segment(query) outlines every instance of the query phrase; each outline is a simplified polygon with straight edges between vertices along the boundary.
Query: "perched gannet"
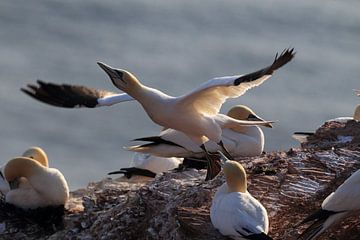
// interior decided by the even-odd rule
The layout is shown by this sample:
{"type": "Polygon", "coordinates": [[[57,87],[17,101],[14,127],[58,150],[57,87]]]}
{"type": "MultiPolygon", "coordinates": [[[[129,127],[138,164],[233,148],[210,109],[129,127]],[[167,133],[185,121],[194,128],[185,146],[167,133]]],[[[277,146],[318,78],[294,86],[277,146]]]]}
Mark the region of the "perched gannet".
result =
{"type": "MultiPolygon", "coordinates": [[[[340,117],[332,119],[327,120],[326,123],[332,122],[336,122],[345,123],[352,120],[359,121],[360,121],[360,105],[358,105],[355,110],[353,116],[354,117],[340,117]]],[[[314,132],[296,132],[294,133],[293,133],[292,137],[297,140],[301,143],[303,143],[307,142],[307,137],[310,136],[314,135],[314,132]]]]}
{"type": "Polygon", "coordinates": [[[26,209],[32,209],[40,207],[64,205],[69,197],[69,191],[67,183],[64,177],[60,171],[56,169],[48,167],[48,162],[46,154],[43,150],[37,147],[35,147],[28,150],[20,157],[15,158],[7,162],[3,169],[3,173],[5,180],[9,183],[10,189],[5,195],[5,201],[18,207],[26,209]]]}
{"type": "Polygon", "coordinates": [[[183,158],[170,157],[168,158],[164,157],[160,157],[149,154],[139,153],[135,153],[131,164],[129,168],[122,168],[118,171],[110,172],[109,175],[114,174],[124,174],[127,178],[131,178],[133,175],[137,175],[144,176],[154,178],[157,174],[178,168],[182,162],[183,158]]]}
{"type": "Polygon", "coordinates": [[[350,176],[343,184],[338,187],[336,191],[332,193],[322,202],[321,209],[304,219],[300,224],[300,225],[308,222],[315,221],[300,235],[298,239],[308,240],[313,239],[317,237],[328,228],[333,224],[345,217],[352,212],[360,209],[360,170],[358,170],[350,176]]]}
{"type": "MultiPolygon", "coordinates": [[[[294,57],[293,49],[286,49],[279,57],[276,55],[274,62],[269,66],[250,74],[215,78],[208,81],[203,84],[198,88],[188,94],[178,97],[172,97],[156,89],[151,88],[144,85],[131,73],[125,70],[113,68],[99,61],[98,64],[108,75],[115,86],[119,89],[125,92],[140,103],[152,121],[163,127],[177,130],[183,132],[187,135],[204,150],[209,161],[206,179],[211,179],[217,175],[220,170],[217,160],[211,157],[208,153],[204,144],[206,141],[211,140],[219,145],[226,155],[230,156],[225,148],[221,138],[222,128],[230,128],[239,126],[256,125],[264,125],[269,123],[262,122],[238,120],[218,113],[222,105],[228,98],[233,98],[241,96],[249,89],[259,85],[271,76],[273,72],[287,63],[294,57]]],[[[53,91],[49,90],[50,94],[46,93],[47,99],[37,97],[37,93],[43,91],[34,86],[30,86],[29,90],[22,90],[31,96],[42,101],[50,102],[49,97],[53,91]]],[[[91,106],[97,106],[98,100],[91,106]]],[[[94,97],[91,99],[98,99],[98,97],[94,97]]]]}
{"type": "MultiPolygon", "coordinates": [[[[22,154],[23,157],[26,157],[31,158],[37,161],[42,165],[46,167],[48,167],[48,161],[46,153],[40,148],[38,147],[31,147],[22,154]]],[[[4,169],[6,165],[5,163],[4,165],[0,167],[0,192],[5,195],[9,190],[10,192],[10,186],[8,182],[6,180],[4,174],[4,169]]],[[[20,185],[24,186],[28,184],[27,178],[21,177],[17,179],[16,184],[16,185],[20,185]]]]}
{"type": "MultiPolygon", "coordinates": [[[[131,151],[138,152],[147,153],[158,156],[165,157],[201,158],[205,157],[204,151],[184,133],[173,129],[166,129],[157,136],[147,137],[135,139],[137,141],[147,141],[151,143],[141,145],[128,147],[127,149],[131,151]]],[[[238,127],[226,129],[222,129],[222,139],[225,147],[233,157],[248,156],[256,156],[262,154],[264,147],[264,135],[261,129],[257,126],[238,126],[238,127]]],[[[227,114],[228,116],[238,120],[261,121],[265,121],[255,114],[249,107],[242,105],[237,105],[230,109],[227,114]]],[[[217,144],[211,141],[205,143],[206,149],[210,152],[216,153],[220,148],[217,144]]],[[[273,127],[269,123],[266,127],[273,127]]]]}
{"type": "Polygon", "coordinates": [[[247,179],[245,170],[241,164],[235,161],[227,160],[225,156],[221,155],[225,162],[223,165],[223,169],[226,181],[217,191],[213,199],[210,211],[211,222],[215,228],[219,230],[221,234],[232,238],[233,239],[273,239],[266,235],[268,233],[269,225],[267,212],[263,205],[247,191],[247,179]]]}

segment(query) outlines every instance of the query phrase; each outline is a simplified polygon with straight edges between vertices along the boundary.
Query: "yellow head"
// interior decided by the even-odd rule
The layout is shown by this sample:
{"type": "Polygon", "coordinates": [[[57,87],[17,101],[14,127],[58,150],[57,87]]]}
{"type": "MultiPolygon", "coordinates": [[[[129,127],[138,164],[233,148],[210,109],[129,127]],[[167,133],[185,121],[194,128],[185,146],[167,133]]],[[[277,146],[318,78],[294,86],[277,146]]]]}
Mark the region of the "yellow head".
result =
{"type": "Polygon", "coordinates": [[[5,178],[9,183],[16,180],[21,177],[25,177],[27,178],[34,175],[35,174],[39,171],[40,171],[44,168],[39,162],[27,157],[19,157],[11,160],[7,163],[4,169],[4,172],[5,178]]]}
{"type": "Polygon", "coordinates": [[[46,167],[48,167],[49,166],[48,161],[47,155],[44,150],[43,150],[39,147],[31,147],[22,154],[23,157],[25,157],[33,159],[37,161],[42,165],[46,167]]]}
{"type": "Polygon", "coordinates": [[[241,192],[245,193],[247,190],[247,181],[246,172],[242,165],[239,163],[235,161],[228,160],[223,164],[223,169],[228,187],[229,188],[229,192],[241,192]]]}
{"type": "MultiPolygon", "coordinates": [[[[237,105],[230,109],[227,114],[229,117],[240,120],[257,121],[263,121],[265,120],[256,115],[254,111],[248,107],[244,105],[237,105]]],[[[272,124],[270,123],[266,124],[268,125],[264,125],[267,127],[272,128],[272,124]]]]}
{"type": "Polygon", "coordinates": [[[121,69],[117,69],[110,67],[110,66],[100,62],[96,63],[106,72],[114,85],[121,90],[128,93],[131,93],[131,89],[132,90],[140,85],[140,83],[138,79],[131,73],[125,70],[121,69]]]}
{"type": "Polygon", "coordinates": [[[353,120],[360,121],[360,105],[358,105],[355,110],[353,118],[355,119],[353,120]]]}

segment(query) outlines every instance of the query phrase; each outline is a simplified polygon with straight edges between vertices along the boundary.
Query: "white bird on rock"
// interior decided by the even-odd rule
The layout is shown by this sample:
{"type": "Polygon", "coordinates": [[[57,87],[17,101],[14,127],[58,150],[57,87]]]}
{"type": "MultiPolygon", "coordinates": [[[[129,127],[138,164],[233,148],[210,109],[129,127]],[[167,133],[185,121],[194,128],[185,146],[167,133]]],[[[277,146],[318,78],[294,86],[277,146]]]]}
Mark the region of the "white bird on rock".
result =
{"type": "Polygon", "coordinates": [[[143,176],[153,178],[158,174],[172,170],[179,167],[183,160],[182,158],[172,157],[161,157],[143,153],[135,153],[132,162],[128,168],[122,168],[118,171],[115,171],[108,173],[109,175],[116,174],[124,174],[127,178],[131,178],[133,176],[143,176]]]}
{"type": "Polygon", "coordinates": [[[28,150],[20,157],[15,158],[7,162],[3,169],[3,176],[5,181],[9,183],[9,190],[2,193],[5,195],[5,201],[18,207],[25,209],[32,209],[41,207],[65,205],[69,197],[69,189],[66,180],[60,171],[56,169],[48,167],[48,160],[45,152],[41,149],[37,147],[33,147],[28,150]]]}
{"type": "MultiPolygon", "coordinates": [[[[241,96],[249,89],[259,85],[269,78],[273,72],[287,63],[294,57],[293,49],[287,49],[279,57],[276,55],[274,62],[269,66],[250,74],[222,77],[212,79],[206,82],[199,87],[188,94],[183,95],[179,97],[172,97],[156,89],[145,86],[131,73],[125,70],[113,68],[99,61],[98,64],[108,75],[115,86],[119,89],[125,92],[140,103],[152,121],[163,127],[177,130],[183,132],[202,148],[205,152],[209,162],[206,180],[214,178],[220,170],[219,163],[207,151],[204,144],[206,141],[211,140],[218,144],[229,158],[230,156],[224,146],[221,138],[222,128],[231,128],[240,126],[259,125],[267,125],[269,122],[246,121],[234,119],[218,113],[222,105],[228,98],[233,98],[241,96]]],[[[33,86],[28,90],[22,90],[32,96],[44,102],[40,97],[36,97],[37,93],[42,91],[33,86]]],[[[99,97],[92,96],[92,102],[91,106],[94,107],[99,103],[99,97]]],[[[47,97],[52,94],[50,90],[50,94],[46,92],[47,97]]],[[[73,104],[72,105],[77,106],[80,104],[73,104]]]]}
{"type": "Polygon", "coordinates": [[[345,217],[355,211],[360,210],[360,170],[358,170],[350,176],[343,184],[338,187],[336,191],[330,194],[322,203],[320,209],[309,216],[302,221],[299,225],[310,222],[314,222],[298,237],[298,239],[307,240],[315,239],[328,228],[332,225],[338,222],[345,217]]]}
{"type": "MultiPolygon", "coordinates": [[[[165,157],[204,158],[205,156],[204,151],[184,133],[173,129],[166,129],[157,136],[139,138],[134,141],[145,141],[150,142],[146,144],[128,147],[127,150],[138,152],[151,154],[156,156],[165,157]]],[[[264,135],[262,130],[257,126],[239,126],[234,128],[222,129],[222,140],[225,147],[233,157],[254,156],[258,156],[263,152],[264,146],[264,135]]],[[[252,111],[249,107],[242,105],[238,105],[231,108],[227,114],[229,117],[240,120],[257,121],[265,121],[252,111]]],[[[214,141],[207,141],[205,144],[205,148],[212,153],[216,153],[221,148],[214,141]]],[[[266,127],[273,127],[269,123],[266,127]]]]}
{"type": "Polygon", "coordinates": [[[223,169],[226,181],[217,191],[213,199],[210,211],[211,222],[215,228],[219,230],[221,234],[229,237],[233,239],[259,239],[268,240],[273,238],[267,236],[269,225],[267,212],[263,205],[247,191],[247,179],[246,172],[242,165],[235,161],[231,161],[222,156],[225,161],[223,165],[223,169]]]}

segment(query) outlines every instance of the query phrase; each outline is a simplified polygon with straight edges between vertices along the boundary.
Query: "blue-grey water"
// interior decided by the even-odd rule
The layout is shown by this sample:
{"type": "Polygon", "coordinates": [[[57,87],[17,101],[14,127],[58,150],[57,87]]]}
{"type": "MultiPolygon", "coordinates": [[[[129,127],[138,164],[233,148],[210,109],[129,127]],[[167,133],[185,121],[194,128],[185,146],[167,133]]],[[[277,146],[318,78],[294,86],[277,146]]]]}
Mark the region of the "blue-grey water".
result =
{"type": "Polygon", "coordinates": [[[235,104],[245,104],[251,107],[263,118],[278,121],[273,129],[265,129],[266,141],[266,150],[283,150],[298,144],[290,138],[293,131],[313,130],[326,119],[351,115],[359,101],[351,89],[360,88],[360,1],[289,1],[285,0],[263,1],[204,1],[130,0],[124,1],[108,0],[98,1],[92,0],[22,1],[2,0],[0,4],[0,143],[1,163],[19,155],[29,146],[38,145],[47,150],[51,165],[64,173],[72,189],[85,186],[89,181],[103,179],[108,171],[127,166],[131,160],[132,154],[122,149],[132,138],[157,134],[160,128],[151,122],[136,101],[106,108],[73,110],[56,108],[34,101],[19,91],[20,87],[39,79],[61,83],[79,84],[116,91],[107,77],[95,62],[100,60],[114,66],[132,71],[144,83],[173,95],[186,93],[208,79],[217,76],[246,73],[271,63],[276,52],[288,47],[295,47],[297,54],[295,60],[281,69],[268,81],[237,99],[229,101],[221,108],[225,111],[235,104]]]}

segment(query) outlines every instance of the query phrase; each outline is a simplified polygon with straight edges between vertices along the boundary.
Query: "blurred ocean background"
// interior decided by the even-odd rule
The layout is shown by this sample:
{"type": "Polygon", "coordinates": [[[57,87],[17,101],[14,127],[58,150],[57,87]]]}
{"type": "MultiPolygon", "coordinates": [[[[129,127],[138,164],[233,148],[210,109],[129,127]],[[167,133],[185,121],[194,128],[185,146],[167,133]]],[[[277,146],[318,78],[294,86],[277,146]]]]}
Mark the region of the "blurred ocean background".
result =
{"type": "Polygon", "coordinates": [[[280,70],[268,81],[237,99],[229,101],[221,108],[224,113],[233,105],[244,104],[252,108],[262,117],[269,120],[278,120],[273,129],[264,129],[266,137],[266,151],[283,150],[299,145],[290,136],[295,131],[314,130],[327,119],[339,116],[350,116],[359,102],[352,89],[360,88],[360,1],[292,1],[282,0],[270,1],[246,0],[218,1],[114,0],[17,1],[3,0],[0,4],[0,143],[1,163],[21,154],[28,146],[38,145],[44,148],[48,154],[51,166],[60,169],[68,179],[71,189],[85,187],[88,182],[102,179],[109,171],[128,166],[133,155],[122,148],[131,144],[130,139],[157,134],[161,128],[150,121],[140,106],[135,101],[106,108],[92,109],[64,109],[52,107],[35,101],[19,91],[20,88],[39,79],[60,83],[78,84],[115,91],[110,81],[103,71],[96,65],[96,61],[103,61],[113,66],[130,70],[145,84],[162,90],[172,95],[179,95],[187,92],[209,79],[218,76],[247,73],[270,64],[276,53],[288,47],[295,47],[297,54],[294,60],[280,70]]]}

